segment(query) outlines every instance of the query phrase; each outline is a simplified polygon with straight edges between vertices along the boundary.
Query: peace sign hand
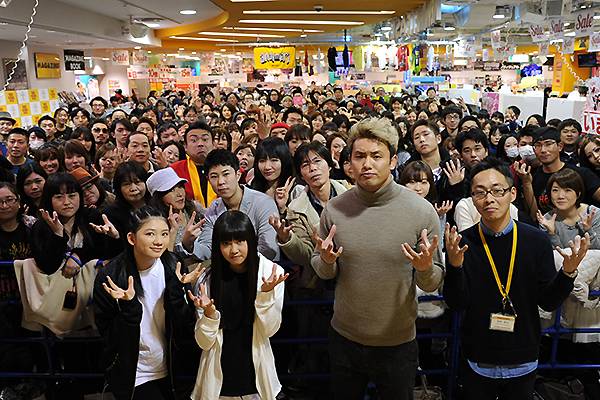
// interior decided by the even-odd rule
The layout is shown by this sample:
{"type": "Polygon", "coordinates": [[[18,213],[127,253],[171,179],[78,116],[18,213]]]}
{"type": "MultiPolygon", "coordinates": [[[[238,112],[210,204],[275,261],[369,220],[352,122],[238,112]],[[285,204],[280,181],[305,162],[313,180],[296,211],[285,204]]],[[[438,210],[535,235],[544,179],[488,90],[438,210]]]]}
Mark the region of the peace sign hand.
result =
{"type": "Polygon", "coordinates": [[[134,280],[133,276],[129,276],[128,281],[128,286],[127,290],[123,290],[116,285],[109,276],[107,276],[108,286],[106,283],[102,283],[102,285],[105,290],[113,299],[118,300],[123,300],[128,301],[133,299],[135,295],[134,280]]]}
{"type": "Polygon", "coordinates": [[[120,235],[118,231],[105,214],[102,214],[102,218],[104,223],[103,225],[97,225],[90,222],[90,225],[97,233],[104,234],[114,239],[119,239],[120,235]]]}
{"type": "Polygon", "coordinates": [[[437,203],[434,206],[437,212],[440,217],[444,215],[450,210],[452,209],[453,205],[453,201],[452,201],[444,200],[439,207],[437,203]]]}
{"type": "Polygon", "coordinates": [[[277,216],[269,216],[269,223],[275,230],[277,234],[278,241],[283,244],[287,243],[291,237],[292,226],[286,223],[286,219],[281,219],[277,216]]]}
{"type": "Polygon", "coordinates": [[[182,238],[182,244],[184,248],[188,251],[193,251],[193,244],[196,239],[201,233],[203,224],[205,223],[205,219],[200,220],[198,223],[195,223],[196,212],[193,211],[187,224],[184,231],[182,238]]]}
{"type": "Polygon", "coordinates": [[[551,235],[555,235],[556,231],[556,227],[555,223],[557,215],[556,213],[552,214],[552,216],[548,219],[546,219],[544,215],[538,210],[536,215],[538,223],[541,227],[545,228],[547,232],[551,235]]]}
{"type": "Polygon", "coordinates": [[[263,292],[268,292],[272,290],[279,284],[287,279],[289,275],[289,273],[280,274],[282,275],[277,274],[277,264],[273,263],[271,275],[266,280],[264,276],[262,279],[263,283],[260,290],[263,292]]]}
{"type": "Polygon", "coordinates": [[[443,169],[444,172],[448,179],[449,185],[454,185],[459,183],[463,181],[465,176],[465,168],[461,164],[459,160],[450,160],[443,169]]]}
{"type": "Polygon", "coordinates": [[[581,219],[581,224],[584,230],[584,231],[588,232],[592,227],[593,222],[596,212],[597,211],[592,209],[590,213],[583,213],[580,215],[581,219]]]}
{"type": "Polygon", "coordinates": [[[526,164],[527,163],[522,163],[518,161],[516,161],[512,164],[514,169],[521,179],[522,183],[532,183],[531,167],[526,164]]]}
{"type": "Polygon", "coordinates": [[[335,263],[342,253],[344,247],[339,247],[336,253],[334,250],[333,238],[336,232],[336,225],[332,225],[332,226],[328,235],[323,241],[317,234],[316,239],[316,245],[319,250],[321,260],[325,263],[330,265],[335,263]]]}
{"type": "Polygon", "coordinates": [[[557,246],[555,248],[563,258],[563,262],[562,269],[567,273],[572,273],[576,270],[588,251],[590,242],[590,237],[587,232],[582,239],[578,234],[573,241],[569,241],[569,246],[571,250],[571,254],[566,253],[564,250],[557,246]]]}
{"type": "Polygon", "coordinates": [[[439,239],[437,235],[434,235],[431,244],[429,241],[427,235],[427,229],[423,229],[421,233],[421,241],[420,246],[421,252],[417,253],[408,243],[402,243],[402,249],[404,254],[411,262],[411,263],[416,270],[421,272],[429,270],[433,264],[433,256],[439,243],[439,239]]]}
{"type": "Polygon", "coordinates": [[[199,267],[195,269],[190,273],[181,273],[181,263],[177,261],[176,268],[176,275],[181,283],[194,285],[198,279],[202,274],[206,268],[201,268],[199,267]]]}
{"type": "Polygon", "coordinates": [[[189,289],[188,294],[189,298],[194,302],[195,307],[203,310],[205,316],[211,319],[216,319],[216,308],[214,304],[214,300],[209,298],[207,295],[206,286],[205,284],[200,284],[200,292],[199,296],[195,296],[189,289]]]}
{"type": "Polygon", "coordinates": [[[468,245],[460,246],[460,242],[462,237],[457,231],[456,225],[450,229],[450,224],[446,224],[445,229],[445,243],[446,251],[450,265],[456,268],[459,268],[463,265],[465,252],[468,250],[468,245]]]}
{"type": "Polygon", "coordinates": [[[56,211],[53,211],[52,216],[44,209],[39,209],[42,218],[48,225],[54,234],[61,237],[63,236],[64,227],[60,220],[56,211]]]}
{"type": "Polygon", "coordinates": [[[280,212],[285,211],[289,197],[290,192],[295,183],[295,177],[290,177],[286,180],[286,184],[282,187],[276,189],[275,196],[275,201],[277,205],[280,212]]]}

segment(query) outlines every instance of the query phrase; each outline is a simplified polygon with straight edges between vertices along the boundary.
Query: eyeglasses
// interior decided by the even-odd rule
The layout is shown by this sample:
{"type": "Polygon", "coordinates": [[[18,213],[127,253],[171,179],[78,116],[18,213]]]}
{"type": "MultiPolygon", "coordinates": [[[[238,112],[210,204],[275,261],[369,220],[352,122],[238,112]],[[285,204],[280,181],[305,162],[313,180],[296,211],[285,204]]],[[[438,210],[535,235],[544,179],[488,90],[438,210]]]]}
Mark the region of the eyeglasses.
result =
{"type": "Polygon", "coordinates": [[[549,148],[556,144],[557,144],[557,142],[553,140],[552,141],[538,142],[535,143],[533,147],[536,149],[549,148]]]}
{"type": "Polygon", "coordinates": [[[0,199],[0,205],[5,206],[11,206],[15,204],[18,200],[18,198],[16,197],[8,197],[10,198],[0,199]]]}
{"type": "Polygon", "coordinates": [[[512,187],[507,187],[509,188],[495,188],[487,190],[477,190],[471,193],[472,198],[476,200],[481,200],[487,197],[488,194],[491,194],[493,197],[498,198],[502,198],[506,193],[510,191],[512,187]]]}
{"type": "Polygon", "coordinates": [[[92,131],[96,133],[100,133],[100,132],[104,133],[108,133],[108,129],[106,128],[93,128],[92,131]]]}

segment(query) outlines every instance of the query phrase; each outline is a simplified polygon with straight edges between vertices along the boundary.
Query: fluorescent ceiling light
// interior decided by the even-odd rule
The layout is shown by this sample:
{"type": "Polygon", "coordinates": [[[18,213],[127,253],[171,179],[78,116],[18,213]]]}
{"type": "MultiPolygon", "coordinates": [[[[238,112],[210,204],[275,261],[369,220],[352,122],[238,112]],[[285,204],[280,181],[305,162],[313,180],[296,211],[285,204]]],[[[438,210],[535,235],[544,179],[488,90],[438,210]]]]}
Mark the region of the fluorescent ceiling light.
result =
{"type": "Polygon", "coordinates": [[[186,48],[181,47],[177,50],[182,51],[186,50],[184,49],[186,48]]]}
{"type": "Polygon", "coordinates": [[[305,38],[308,36],[305,34],[301,34],[300,36],[301,38],[305,38]]]}
{"type": "Polygon", "coordinates": [[[445,26],[444,29],[446,31],[454,31],[456,28],[453,26],[445,26]]]}
{"type": "Polygon", "coordinates": [[[144,23],[147,27],[152,28],[159,28],[160,26],[160,24],[158,23],[146,22],[148,23],[144,23]]]}
{"type": "Polygon", "coordinates": [[[172,39],[183,40],[188,40],[207,41],[228,42],[236,43],[239,41],[231,39],[211,38],[194,37],[178,36],[171,36],[168,38],[172,39]]]}
{"type": "Polygon", "coordinates": [[[320,30],[308,29],[286,28],[279,28],[245,27],[223,27],[223,29],[228,30],[256,31],[282,32],[294,32],[317,33],[322,33],[325,31],[320,30]]]}
{"type": "Polygon", "coordinates": [[[86,57],[88,56],[84,57],[84,60],[91,60],[91,57],[86,57]]]}
{"type": "Polygon", "coordinates": [[[198,12],[195,10],[187,9],[189,10],[183,10],[179,11],[180,14],[185,15],[194,15],[198,12]]]}
{"type": "Polygon", "coordinates": [[[492,17],[492,18],[497,19],[502,19],[506,18],[504,14],[494,14],[492,17]]]}
{"type": "Polygon", "coordinates": [[[323,20],[277,20],[255,19],[250,19],[246,20],[239,20],[240,23],[257,24],[287,24],[310,25],[352,25],[356,26],[360,25],[364,25],[364,22],[352,21],[345,21],[323,20]]]}
{"type": "Polygon", "coordinates": [[[201,35],[216,36],[228,36],[251,37],[256,37],[275,38],[279,38],[286,37],[282,35],[268,34],[259,34],[243,33],[221,32],[199,32],[197,33],[201,35]]]}
{"type": "Polygon", "coordinates": [[[246,14],[283,15],[313,15],[317,14],[326,15],[388,15],[395,14],[395,11],[362,11],[350,10],[346,11],[342,10],[323,11],[309,10],[293,10],[289,11],[281,10],[245,10],[242,14],[246,14]]]}
{"type": "Polygon", "coordinates": [[[380,29],[385,32],[387,31],[388,32],[392,30],[392,27],[390,26],[382,26],[380,29]]]}
{"type": "Polygon", "coordinates": [[[141,48],[141,46],[135,46],[134,49],[136,50],[140,50],[141,48]]]}
{"type": "Polygon", "coordinates": [[[594,15],[593,19],[596,20],[600,19],[600,15],[594,15]]]}
{"type": "Polygon", "coordinates": [[[107,57],[103,57],[102,60],[104,61],[108,61],[111,59],[107,57]]]}

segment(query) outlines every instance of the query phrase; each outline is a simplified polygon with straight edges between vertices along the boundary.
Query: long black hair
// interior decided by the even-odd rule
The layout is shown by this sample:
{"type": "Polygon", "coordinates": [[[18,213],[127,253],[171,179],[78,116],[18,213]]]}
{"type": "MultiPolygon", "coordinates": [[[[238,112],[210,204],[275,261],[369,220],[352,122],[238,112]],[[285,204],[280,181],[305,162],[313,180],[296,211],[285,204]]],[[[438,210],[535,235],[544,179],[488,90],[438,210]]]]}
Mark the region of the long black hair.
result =
{"type": "MultiPolygon", "coordinates": [[[[122,191],[122,185],[126,183],[140,181],[145,183],[147,179],[148,174],[142,166],[135,162],[131,161],[124,162],[117,167],[113,181],[113,187],[117,202],[122,206],[132,208],[132,207],[123,196],[122,191]]],[[[145,198],[147,203],[149,199],[149,192],[146,190],[145,198]]]]}
{"type": "Polygon", "coordinates": [[[221,327],[230,327],[241,317],[242,322],[252,324],[254,319],[255,311],[254,305],[257,292],[259,260],[257,234],[251,221],[245,213],[233,209],[220,215],[214,224],[212,238],[210,278],[210,296],[215,302],[215,306],[222,313],[221,327]],[[245,297],[244,302],[245,306],[243,310],[228,309],[224,291],[224,281],[231,279],[237,274],[230,267],[220,249],[221,243],[232,241],[246,241],[248,249],[247,257],[245,261],[247,288],[244,292],[245,297]]]}
{"type": "Polygon", "coordinates": [[[271,158],[276,158],[280,160],[281,164],[281,172],[277,182],[277,187],[281,187],[284,186],[288,178],[293,176],[293,165],[292,158],[287,145],[283,139],[276,137],[269,137],[259,142],[259,143],[256,149],[255,166],[255,175],[252,184],[252,188],[258,191],[265,193],[270,187],[268,182],[258,167],[259,161],[271,158]]]}
{"type": "Polygon", "coordinates": [[[33,162],[25,165],[20,168],[17,174],[16,181],[16,186],[21,198],[21,202],[23,206],[28,206],[30,211],[33,215],[37,215],[37,206],[34,202],[30,197],[26,195],[24,188],[26,179],[32,174],[35,173],[39,175],[47,182],[48,176],[45,171],[41,168],[37,162],[33,162]]]}

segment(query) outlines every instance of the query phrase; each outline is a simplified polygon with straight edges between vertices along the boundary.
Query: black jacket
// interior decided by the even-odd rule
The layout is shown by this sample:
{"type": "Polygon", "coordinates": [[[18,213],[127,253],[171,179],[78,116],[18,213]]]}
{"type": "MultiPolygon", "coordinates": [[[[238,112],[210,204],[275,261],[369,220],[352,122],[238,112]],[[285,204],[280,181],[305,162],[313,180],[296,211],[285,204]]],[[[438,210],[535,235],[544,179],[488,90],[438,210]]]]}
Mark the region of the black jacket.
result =
{"type": "MultiPolygon", "coordinates": [[[[133,395],[139,353],[140,325],[142,318],[142,306],[137,297],[141,283],[131,250],[126,250],[98,272],[94,287],[94,304],[96,324],[104,340],[104,354],[102,358],[102,366],[106,371],[106,377],[109,387],[116,399],[131,399],[133,395]],[[107,282],[107,276],[111,277],[115,284],[122,288],[128,287],[128,277],[133,276],[135,281],[136,297],[130,301],[116,301],[103,289],[102,284],[107,282]]],[[[199,350],[194,340],[195,310],[192,301],[187,301],[186,293],[192,286],[184,287],[175,274],[177,260],[174,254],[166,251],[161,258],[165,271],[166,286],[164,295],[165,321],[168,343],[167,350],[167,362],[172,389],[178,398],[188,398],[193,382],[188,387],[175,381],[176,377],[196,375],[199,359],[199,350]]]]}

